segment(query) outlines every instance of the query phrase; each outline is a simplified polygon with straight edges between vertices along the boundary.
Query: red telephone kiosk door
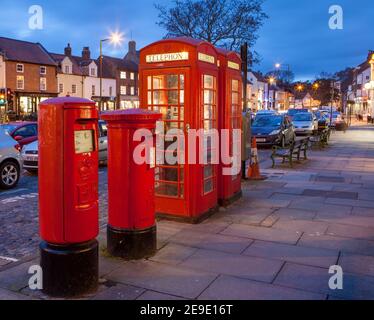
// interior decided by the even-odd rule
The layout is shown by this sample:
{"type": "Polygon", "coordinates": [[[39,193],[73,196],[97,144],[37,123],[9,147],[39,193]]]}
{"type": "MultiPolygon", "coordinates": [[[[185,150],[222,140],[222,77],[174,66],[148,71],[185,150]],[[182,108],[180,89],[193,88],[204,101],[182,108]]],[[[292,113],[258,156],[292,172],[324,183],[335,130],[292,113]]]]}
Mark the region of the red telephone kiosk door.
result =
{"type": "Polygon", "coordinates": [[[217,176],[218,165],[213,163],[213,155],[219,153],[213,144],[207,150],[207,163],[190,161],[190,156],[197,156],[198,161],[201,150],[198,141],[195,148],[189,145],[188,134],[200,129],[203,134],[207,133],[209,129],[218,129],[217,97],[218,78],[217,53],[214,47],[209,43],[187,38],[174,38],[160,41],[150,45],[141,50],[140,57],[140,107],[162,113],[163,126],[158,134],[163,143],[157,147],[158,158],[165,160],[157,163],[155,177],[156,213],[163,216],[180,218],[187,221],[196,222],[217,209],[218,201],[217,176]],[[177,156],[177,153],[169,148],[174,143],[178,150],[178,159],[174,162],[167,161],[167,154],[177,156]]]}
{"type": "Polygon", "coordinates": [[[218,195],[220,204],[225,206],[240,198],[242,194],[241,189],[241,168],[240,164],[241,158],[241,141],[242,119],[242,93],[241,58],[237,53],[220,49],[217,49],[219,53],[219,66],[220,64],[219,79],[220,88],[219,97],[220,101],[219,124],[220,130],[228,130],[229,139],[226,142],[221,136],[221,160],[218,172],[218,187],[219,191],[218,195]],[[223,162],[223,153],[233,159],[229,165],[227,159],[223,162]],[[227,174],[230,170],[228,169],[232,169],[232,174],[227,174]],[[233,134],[235,129],[238,134],[233,134]],[[223,147],[222,143],[226,144],[223,147]]]}

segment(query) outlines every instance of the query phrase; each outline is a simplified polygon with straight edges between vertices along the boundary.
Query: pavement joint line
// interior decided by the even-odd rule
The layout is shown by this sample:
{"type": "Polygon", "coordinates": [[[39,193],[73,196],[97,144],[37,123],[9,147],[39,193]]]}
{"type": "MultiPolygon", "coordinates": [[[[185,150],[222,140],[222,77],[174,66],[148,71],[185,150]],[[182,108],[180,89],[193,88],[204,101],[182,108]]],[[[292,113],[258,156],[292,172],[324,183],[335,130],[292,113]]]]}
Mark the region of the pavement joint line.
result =
{"type": "Polygon", "coordinates": [[[270,284],[275,285],[274,283],[278,276],[284,268],[287,263],[287,261],[283,260],[283,262],[280,268],[276,274],[275,274],[273,279],[272,280],[270,284]]]}
{"type": "Polygon", "coordinates": [[[199,298],[205,291],[209,289],[209,288],[218,278],[222,276],[222,274],[218,274],[213,281],[210,282],[204,290],[202,290],[200,294],[195,298],[195,300],[199,299],[199,298]]]}

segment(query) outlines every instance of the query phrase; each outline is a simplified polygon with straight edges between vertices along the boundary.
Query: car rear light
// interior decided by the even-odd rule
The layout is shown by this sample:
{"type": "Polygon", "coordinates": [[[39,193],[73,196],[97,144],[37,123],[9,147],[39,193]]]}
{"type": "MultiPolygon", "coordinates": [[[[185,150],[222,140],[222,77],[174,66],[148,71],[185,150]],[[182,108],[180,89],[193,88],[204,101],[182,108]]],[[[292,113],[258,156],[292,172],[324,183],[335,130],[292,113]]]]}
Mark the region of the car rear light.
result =
{"type": "Polygon", "coordinates": [[[13,147],[18,151],[21,152],[22,148],[19,144],[17,144],[13,147]]]}

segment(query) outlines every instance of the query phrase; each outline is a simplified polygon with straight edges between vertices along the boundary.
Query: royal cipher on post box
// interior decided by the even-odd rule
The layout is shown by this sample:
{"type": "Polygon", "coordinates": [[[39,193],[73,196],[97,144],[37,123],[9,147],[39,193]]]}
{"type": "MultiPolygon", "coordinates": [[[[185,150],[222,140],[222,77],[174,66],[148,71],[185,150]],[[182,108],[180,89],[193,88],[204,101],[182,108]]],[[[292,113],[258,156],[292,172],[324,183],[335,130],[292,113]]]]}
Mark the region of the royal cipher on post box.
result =
{"type": "Polygon", "coordinates": [[[189,143],[188,137],[192,132],[201,131],[207,136],[208,132],[218,129],[218,61],[216,48],[207,42],[186,38],[176,38],[159,41],[143,48],[140,53],[140,63],[139,67],[140,77],[140,106],[145,109],[160,112],[164,123],[163,132],[158,135],[164,139],[163,145],[157,149],[158,159],[155,176],[156,212],[161,216],[179,219],[190,222],[199,222],[218,208],[218,193],[217,178],[218,163],[214,163],[213,158],[219,152],[214,144],[206,144],[206,162],[196,161],[203,152],[200,143],[196,143],[196,148],[189,143]],[[169,140],[169,132],[176,129],[180,132],[178,139],[178,152],[181,157],[174,162],[162,161],[169,154],[174,152],[169,149],[173,141],[169,140]]]}
{"type": "Polygon", "coordinates": [[[39,107],[38,124],[39,132],[38,138],[39,150],[39,213],[41,244],[41,266],[43,270],[43,279],[44,291],[49,294],[62,296],[79,294],[96,288],[98,279],[98,245],[95,239],[98,234],[98,111],[93,101],[83,99],[66,97],[46,100],[39,107]]]}

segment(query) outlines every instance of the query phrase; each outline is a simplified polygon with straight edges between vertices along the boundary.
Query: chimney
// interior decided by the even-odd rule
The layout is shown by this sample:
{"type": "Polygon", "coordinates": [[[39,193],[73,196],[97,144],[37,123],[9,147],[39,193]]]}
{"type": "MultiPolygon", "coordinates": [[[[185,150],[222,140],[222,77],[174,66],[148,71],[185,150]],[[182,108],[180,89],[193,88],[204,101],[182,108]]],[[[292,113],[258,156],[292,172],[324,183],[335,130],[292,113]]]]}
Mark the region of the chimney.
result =
{"type": "Polygon", "coordinates": [[[132,55],[136,55],[136,42],[132,40],[130,42],[129,40],[128,48],[128,52],[132,55]]]}
{"type": "Polygon", "coordinates": [[[89,47],[84,47],[82,53],[82,58],[85,60],[90,60],[91,58],[90,54],[90,50],[89,47]]]}
{"type": "Polygon", "coordinates": [[[70,43],[68,43],[64,50],[65,56],[69,56],[69,58],[72,54],[72,49],[70,45],[70,43]]]}

